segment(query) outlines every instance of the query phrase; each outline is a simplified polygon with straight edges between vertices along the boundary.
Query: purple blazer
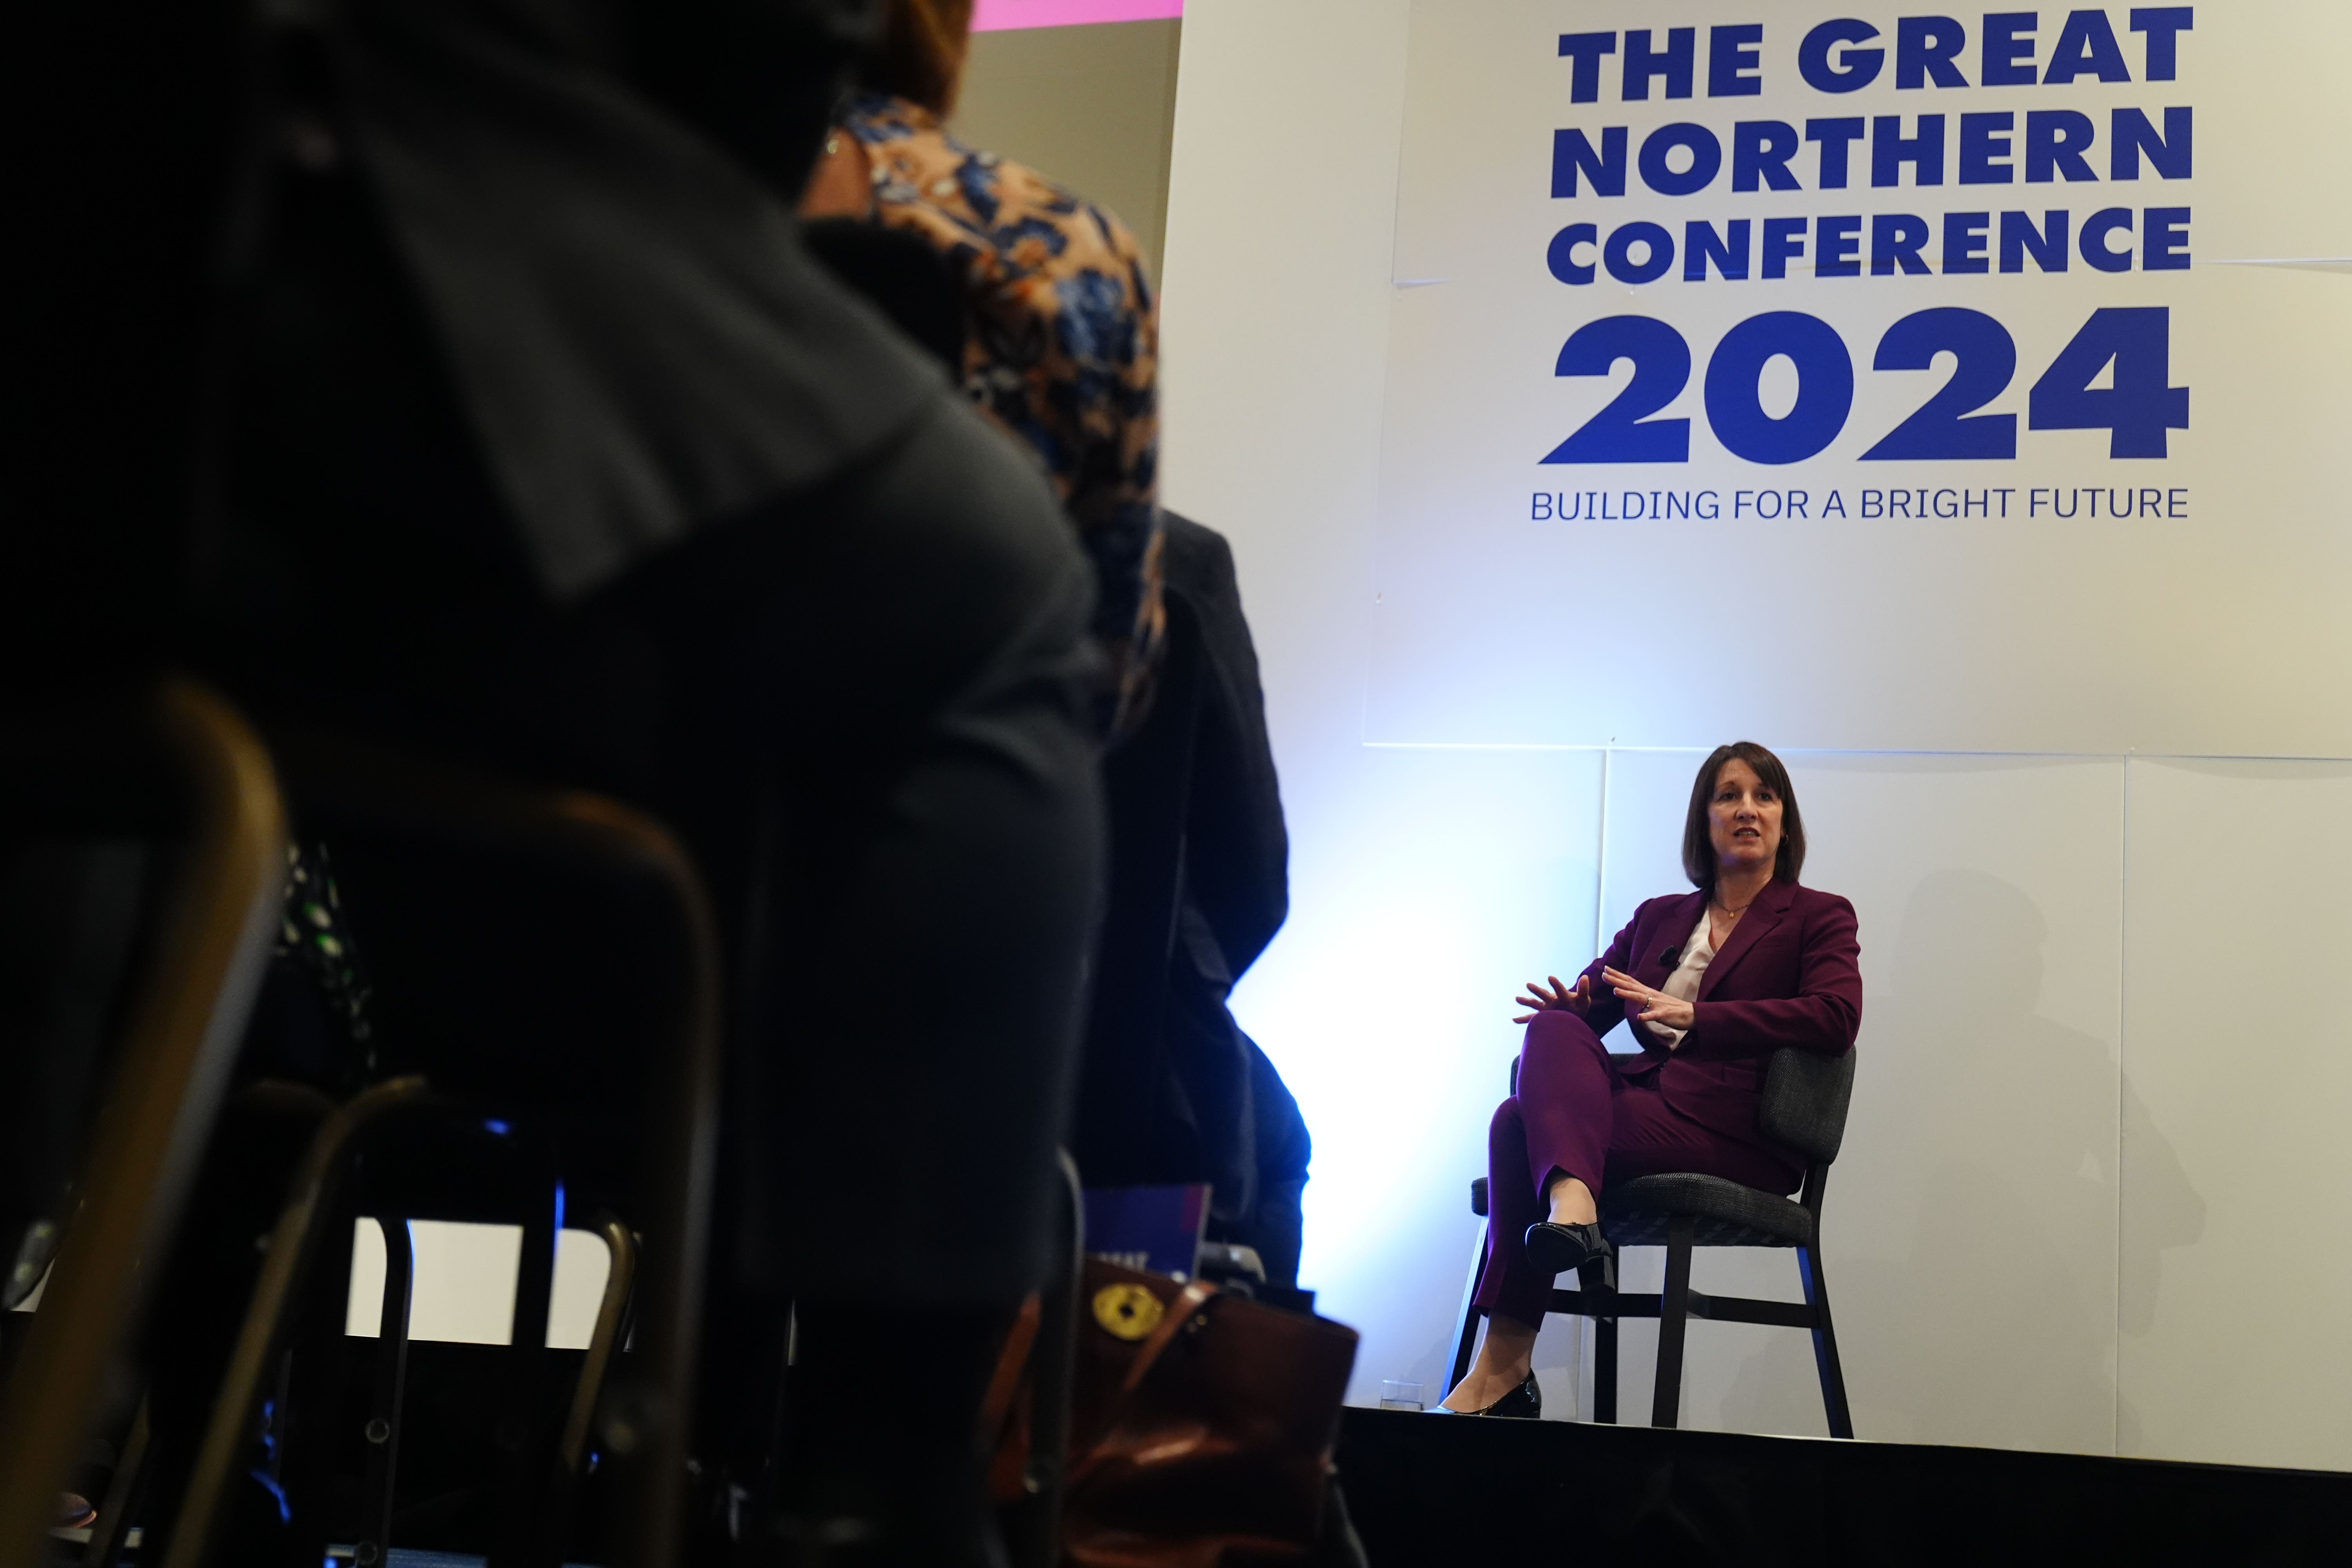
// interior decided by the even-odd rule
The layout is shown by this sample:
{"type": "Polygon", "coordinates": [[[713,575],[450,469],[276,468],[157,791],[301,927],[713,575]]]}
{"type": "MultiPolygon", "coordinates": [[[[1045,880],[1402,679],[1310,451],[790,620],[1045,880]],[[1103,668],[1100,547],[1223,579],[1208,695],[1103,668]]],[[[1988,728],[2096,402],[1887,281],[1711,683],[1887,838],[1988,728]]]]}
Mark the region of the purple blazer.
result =
{"type": "MultiPolygon", "coordinates": [[[[1847,899],[1790,882],[1768,883],[1707,966],[1695,1005],[1695,1023],[1672,1052],[1638,1020],[1629,1026],[1646,1059],[1630,1068],[1634,1074],[1652,1075],[1669,1106],[1714,1131],[1751,1144],[1762,1144],[1757,1116],[1769,1056],[1783,1047],[1834,1057],[1853,1048],[1862,1010],[1856,916],[1847,899]]],[[[1707,904],[1703,890],[1643,901],[1601,958],[1588,968],[1594,998],[1586,1020],[1598,1036],[1625,1019],[1626,1006],[1601,978],[1602,967],[1612,967],[1662,988],[1707,904]]]]}

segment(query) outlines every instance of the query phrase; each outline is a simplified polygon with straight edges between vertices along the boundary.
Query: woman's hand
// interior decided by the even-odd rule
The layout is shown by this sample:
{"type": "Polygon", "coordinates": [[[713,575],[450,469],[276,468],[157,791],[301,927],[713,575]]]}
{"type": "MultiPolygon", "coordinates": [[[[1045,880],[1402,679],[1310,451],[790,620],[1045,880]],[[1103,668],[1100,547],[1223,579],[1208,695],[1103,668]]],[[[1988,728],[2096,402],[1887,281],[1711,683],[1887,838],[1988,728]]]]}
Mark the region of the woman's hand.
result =
{"type": "Polygon", "coordinates": [[[1513,1019],[1516,1024],[1527,1024],[1543,1010],[1565,1010],[1582,1017],[1588,1013],[1591,1003],[1591,976],[1580,974],[1573,989],[1566,986],[1555,976],[1549,977],[1551,990],[1548,991],[1541,983],[1528,983],[1527,993],[1515,998],[1516,1004],[1536,1010],[1513,1019]]]}
{"type": "Polygon", "coordinates": [[[1631,975],[1605,967],[1602,975],[1630,1009],[1640,1009],[1631,1014],[1640,1021],[1678,1030],[1688,1030],[1696,1020],[1694,1005],[1646,985],[1631,975]]]}

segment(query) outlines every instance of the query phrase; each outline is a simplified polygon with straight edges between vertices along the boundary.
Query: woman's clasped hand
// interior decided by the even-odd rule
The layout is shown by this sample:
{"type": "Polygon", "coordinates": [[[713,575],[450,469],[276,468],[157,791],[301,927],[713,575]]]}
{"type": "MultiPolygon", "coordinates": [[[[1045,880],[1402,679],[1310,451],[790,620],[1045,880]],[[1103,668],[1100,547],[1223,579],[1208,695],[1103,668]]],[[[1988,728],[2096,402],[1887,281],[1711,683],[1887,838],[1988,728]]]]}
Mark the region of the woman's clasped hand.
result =
{"type": "Polygon", "coordinates": [[[1633,976],[1612,967],[1604,967],[1601,973],[1619,997],[1624,1001],[1637,1020],[1686,1032],[1695,1021],[1695,1004],[1643,984],[1633,976]]]}

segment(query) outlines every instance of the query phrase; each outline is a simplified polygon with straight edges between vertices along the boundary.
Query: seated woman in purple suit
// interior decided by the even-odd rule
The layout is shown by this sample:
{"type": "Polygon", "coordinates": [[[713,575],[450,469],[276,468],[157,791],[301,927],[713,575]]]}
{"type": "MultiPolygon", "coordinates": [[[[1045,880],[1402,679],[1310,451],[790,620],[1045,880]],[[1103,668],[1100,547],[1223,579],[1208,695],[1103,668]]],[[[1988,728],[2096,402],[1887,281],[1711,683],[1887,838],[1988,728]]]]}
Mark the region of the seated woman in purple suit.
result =
{"type": "Polygon", "coordinates": [[[1541,1410],[1531,1355],[1555,1277],[1608,1251],[1598,1219],[1608,1184],[1657,1173],[1700,1173],[1778,1193],[1793,1193],[1804,1175],[1799,1161],[1763,1139],[1757,1117],[1768,1063],[1774,1051],[1791,1047],[1833,1057],[1853,1048],[1862,1006],[1855,911],[1845,899],[1798,884],[1806,847],[1802,822],[1786,768],[1767,748],[1746,741],[1717,748],[1695,780],[1684,836],[1683,866],[1698,891],[1650,899],[1574,985],[1530,984],[1517,1095],[1500,1104],[1490,1126],[1490,1241],[1476,1300],[1489,1325],[1476,1364],[1441,1407],[1457,1413],[1535,1417],[1541,1410]],[[1614,1063],[1600,1037],[1624,1020],[1643,1056],[1628,1068],[1614,1063]]]}

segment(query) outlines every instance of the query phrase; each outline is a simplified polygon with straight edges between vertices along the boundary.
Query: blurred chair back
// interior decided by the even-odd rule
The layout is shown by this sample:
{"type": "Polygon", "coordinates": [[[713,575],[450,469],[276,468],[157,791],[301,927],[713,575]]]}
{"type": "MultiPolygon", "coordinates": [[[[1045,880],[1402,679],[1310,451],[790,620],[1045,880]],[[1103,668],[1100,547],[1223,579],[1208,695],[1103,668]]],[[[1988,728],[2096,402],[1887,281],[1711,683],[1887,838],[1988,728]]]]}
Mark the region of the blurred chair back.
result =
{"type": "MultiPolygon", "coordinates": [[[[382,1215],[390,1245],[395,1218],[450,1217],[523,1224],[527,1244],[514,1320],[514,1359],[535,1365],[544,1332],[552,1241],[562,1214],[620,1215],[618,1236],[637,1237],[634,1268],[633,1349],[615,1356],[619,1307],[609,1293],[585,1378],[604,1377],[601,1395],[541,1434],[549,1463],[574,1467],[592,1447],[614,1495],[614,1531],[597,1561],[620,1568],[665,1568],[679,1552],[691,1386],[712,1193],[719,1055],[718,937],[700,879],[679,844],[656,822],[611,799],[515,782],[357,741],[282,736],[277,750],[302,830],[331,845],[344,905],[370,964],[380,1058],[394,1077],[344,1106],[319,1133],[279,1222],[172,1534],[164,1568],[191,1568],[224,1554],[226,1500],[241,1479],[268,1382],[289,1343],[341,1346],[341,1243],[357,1213],[382,1215]],[[487,1137],[517,1152],[495,1183],[474,1184],[487,1137]]],[[[503,1525],[491,1561],[561,1560],[564,1486],[526,1468],[501,1475],[503,1525]]]]}
{"type": "MultiPolygon", "coordinates": [[[[152,918],[141,921],[112,1015],[91,1064],[97,1108],[85,1131],[56,1255],[35,1317],[0,1394],[0,1568],[44,1561],[59,1497],[139,1316],[156,1256],[176,1223],[226,1086],[275,934],[287,859],[286,818],[268,753],[246,722],[220,698],[193,681],[170,678],[113,716],[87,710],[58,720],[0,721],[0,840],[16,871],[31,859],[62,858],[105,879],[124,869],[123,848],[144,844],[159,866],[152,918]]],[[[71,1095],[10,1106],[11,1118],[75,1121],[71,1095]]],[[[76,1048],[67,1038],[11,1040],[16,1068],[30,1073],[34,1053],[76,1048]]],[[[69,962],[56,977],[70,984],[95,977],[69,962]]],[[[57,879],[10,877],[18,893],[57,879]]]]}

